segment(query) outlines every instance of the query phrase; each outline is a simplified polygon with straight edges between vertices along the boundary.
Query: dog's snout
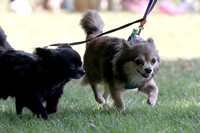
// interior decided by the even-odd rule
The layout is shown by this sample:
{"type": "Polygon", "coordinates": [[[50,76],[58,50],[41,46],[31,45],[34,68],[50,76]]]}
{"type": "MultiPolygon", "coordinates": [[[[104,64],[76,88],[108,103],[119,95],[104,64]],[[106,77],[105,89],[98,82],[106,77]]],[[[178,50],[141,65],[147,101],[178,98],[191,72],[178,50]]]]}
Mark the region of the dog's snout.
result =
{"type": "Polygon", "coordinates": [[[151,68],[147,68],[146,67],[145,72],[149,74],[150,72],[151,74],[152,70],[151,68]]]}
{"type": "Polygon", "coordinates": [[[82,68],[81,73],[82,76],[85,75],[85,72],[82,68]]]}

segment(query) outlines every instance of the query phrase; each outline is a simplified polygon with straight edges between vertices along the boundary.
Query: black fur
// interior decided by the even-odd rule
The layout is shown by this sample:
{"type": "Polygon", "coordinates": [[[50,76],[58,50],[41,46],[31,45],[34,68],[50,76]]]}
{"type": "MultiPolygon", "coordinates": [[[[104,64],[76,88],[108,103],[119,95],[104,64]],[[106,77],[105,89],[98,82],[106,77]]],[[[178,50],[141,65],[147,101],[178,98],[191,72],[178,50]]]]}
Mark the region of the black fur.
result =
{"type": "Polygon", "coordinates": [[[83,69],[81,69],[82,64],[80,56],[76,51],[71,48],[71,46],[62,47],[55,49],[36,48],[35,53],[31,54],[21,51],[14,50],[7,42],[6,37],[2,29],[0,29],[0,98],[5,99],[10,96],[15,98],[16,102],[16,108],[17,114],[21,114],[23,107],[27,107],[35,114],[39,117],[40,115],[47,120],[49,114],[56,112],[58,104],[59,99],[63,93],[63,88],[65,84],[72,78],[78,79],[82,77],[85,73],[83,69]],[[44,107],[42,103],[46,100],[46,107],[44,107]]]}
{"type": "Polygon", "coordinates": [[[13,50],[13,49],[8,42],[6,38],[7,38],[7,37],[4,32],[2,28],[0,26],[0,46],[1,46],[7,49],[13,50]]]}

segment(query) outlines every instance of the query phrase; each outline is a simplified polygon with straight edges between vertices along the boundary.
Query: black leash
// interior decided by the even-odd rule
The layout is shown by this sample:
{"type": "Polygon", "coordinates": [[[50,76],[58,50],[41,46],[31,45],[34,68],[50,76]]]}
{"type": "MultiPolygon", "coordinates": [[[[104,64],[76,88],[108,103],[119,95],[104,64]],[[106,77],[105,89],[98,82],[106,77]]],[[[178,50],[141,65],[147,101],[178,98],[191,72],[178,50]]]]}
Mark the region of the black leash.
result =
{"type": "Polygon", "coordinates": [[[126,24],[122,26],[108,31],[98,35],[99,36],[94,37],[94,38],[83,41],[76,42],[70,43],[60,43],[48,45],[51,46],[55,46],[64,45],[68,45],[66,44],[73,46],[73,45],[77,45],[89,42],[90,41],[104,35],[117,31],[127,27],[136,23],[142,22],[143,20],[144,19],[141,19],[137,20],[133,22],[126,24]]]}
{"type": "Polygon", "coordinates": [[[143,28],[144,23],[145,24],[147,16],[152,10],[154,7],[157,1],[158,0],[150,0],[144,15],[142,19],[139,19],[135,21],[129,23],[114,29],[110,30],[106,32],[102,33],[95,37],[94,38],[83,41],[76,42],[70,43],[62,43],[52,44],[45,47],[52,46],[58,46],[69,45],[74,46],[72,45],[77,45],[81,44],[86,43],[101,36],[114,32],[125,28],[130,26],[136,23],[139,23],[140,22],[143,28]]]}

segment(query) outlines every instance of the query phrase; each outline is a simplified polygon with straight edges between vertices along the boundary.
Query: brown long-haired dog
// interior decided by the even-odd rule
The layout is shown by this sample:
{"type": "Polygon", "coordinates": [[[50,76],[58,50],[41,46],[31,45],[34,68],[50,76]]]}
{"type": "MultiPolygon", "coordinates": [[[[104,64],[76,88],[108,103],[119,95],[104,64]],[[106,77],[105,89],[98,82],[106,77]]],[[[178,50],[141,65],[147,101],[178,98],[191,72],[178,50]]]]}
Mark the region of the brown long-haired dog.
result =
{"type": "MultiPolygon", "coordinates": [[[[137,41],[127,41],[123,39],[114,37],[107,36],[103,36],[95,39],[91,41],[86,44],[86,49],[84,57],[84,64],[83,66],[86,72],[86,74],[83,80],[83,84],[90,84],[93,90],[96,101],[103,104],[107,106],[110,94],[114,101],[115,107],[125,109],[124,103],[121,95],[125,88],[138,88],[138,90],[147,94],[148,96],[147,103],[154,106],[157,100],[158,88],[155,83],[153,77],[159,69],[159,65],[160,59],[153,40],[151,38],[146,41],[141,40],[137,41]],[[105,91],[103,97],[96,86],[96,85],[103,82],[105,91]]],[[[104,24],[101,18],[97,12],[90,9],[83,17],[80,23],[82,27],[87,35],[86,39],[92,39],[103,31],[104,24]]]]}

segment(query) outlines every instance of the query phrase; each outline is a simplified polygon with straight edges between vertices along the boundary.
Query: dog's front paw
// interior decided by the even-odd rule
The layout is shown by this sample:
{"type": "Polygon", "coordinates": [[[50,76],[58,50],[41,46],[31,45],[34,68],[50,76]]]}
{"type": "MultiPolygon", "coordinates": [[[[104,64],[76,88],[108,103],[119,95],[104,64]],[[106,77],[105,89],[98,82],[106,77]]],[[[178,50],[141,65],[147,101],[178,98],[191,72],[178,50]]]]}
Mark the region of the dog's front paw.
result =
{"type": "Polygon", "coordinates": [[[154,106],[155,106],[157,99],[157,97],[149,97],[148,96],[147,103],[153,107],[154,106]]]}
{"type": "Polygon", "coordinates": [[[105,99],[100,95],[96,96],[95,95],[95,100],[99,103],[101,104],[105,104],[105,99]]]}
{"type": "Polygon", "coordinates": [[[43,114],[39,114],[38,112],[37,117],[38,118],[42,118],[46,120],[48,119],[48,114],[46,112],[43,114]]]}
{"type": "Polygon", "coordinates": [[[115,102],[114,107],[115,108],[118,110],[124,111],[125,109],[125,105],[123,104],[116,104],[115,102]]]}
{"type": "Polygon", "coordinates": [[[46,108],[46,110],[48,114],[52,114],[57,112],[57,108],[56,107],[54,108],[46,108]]]}

